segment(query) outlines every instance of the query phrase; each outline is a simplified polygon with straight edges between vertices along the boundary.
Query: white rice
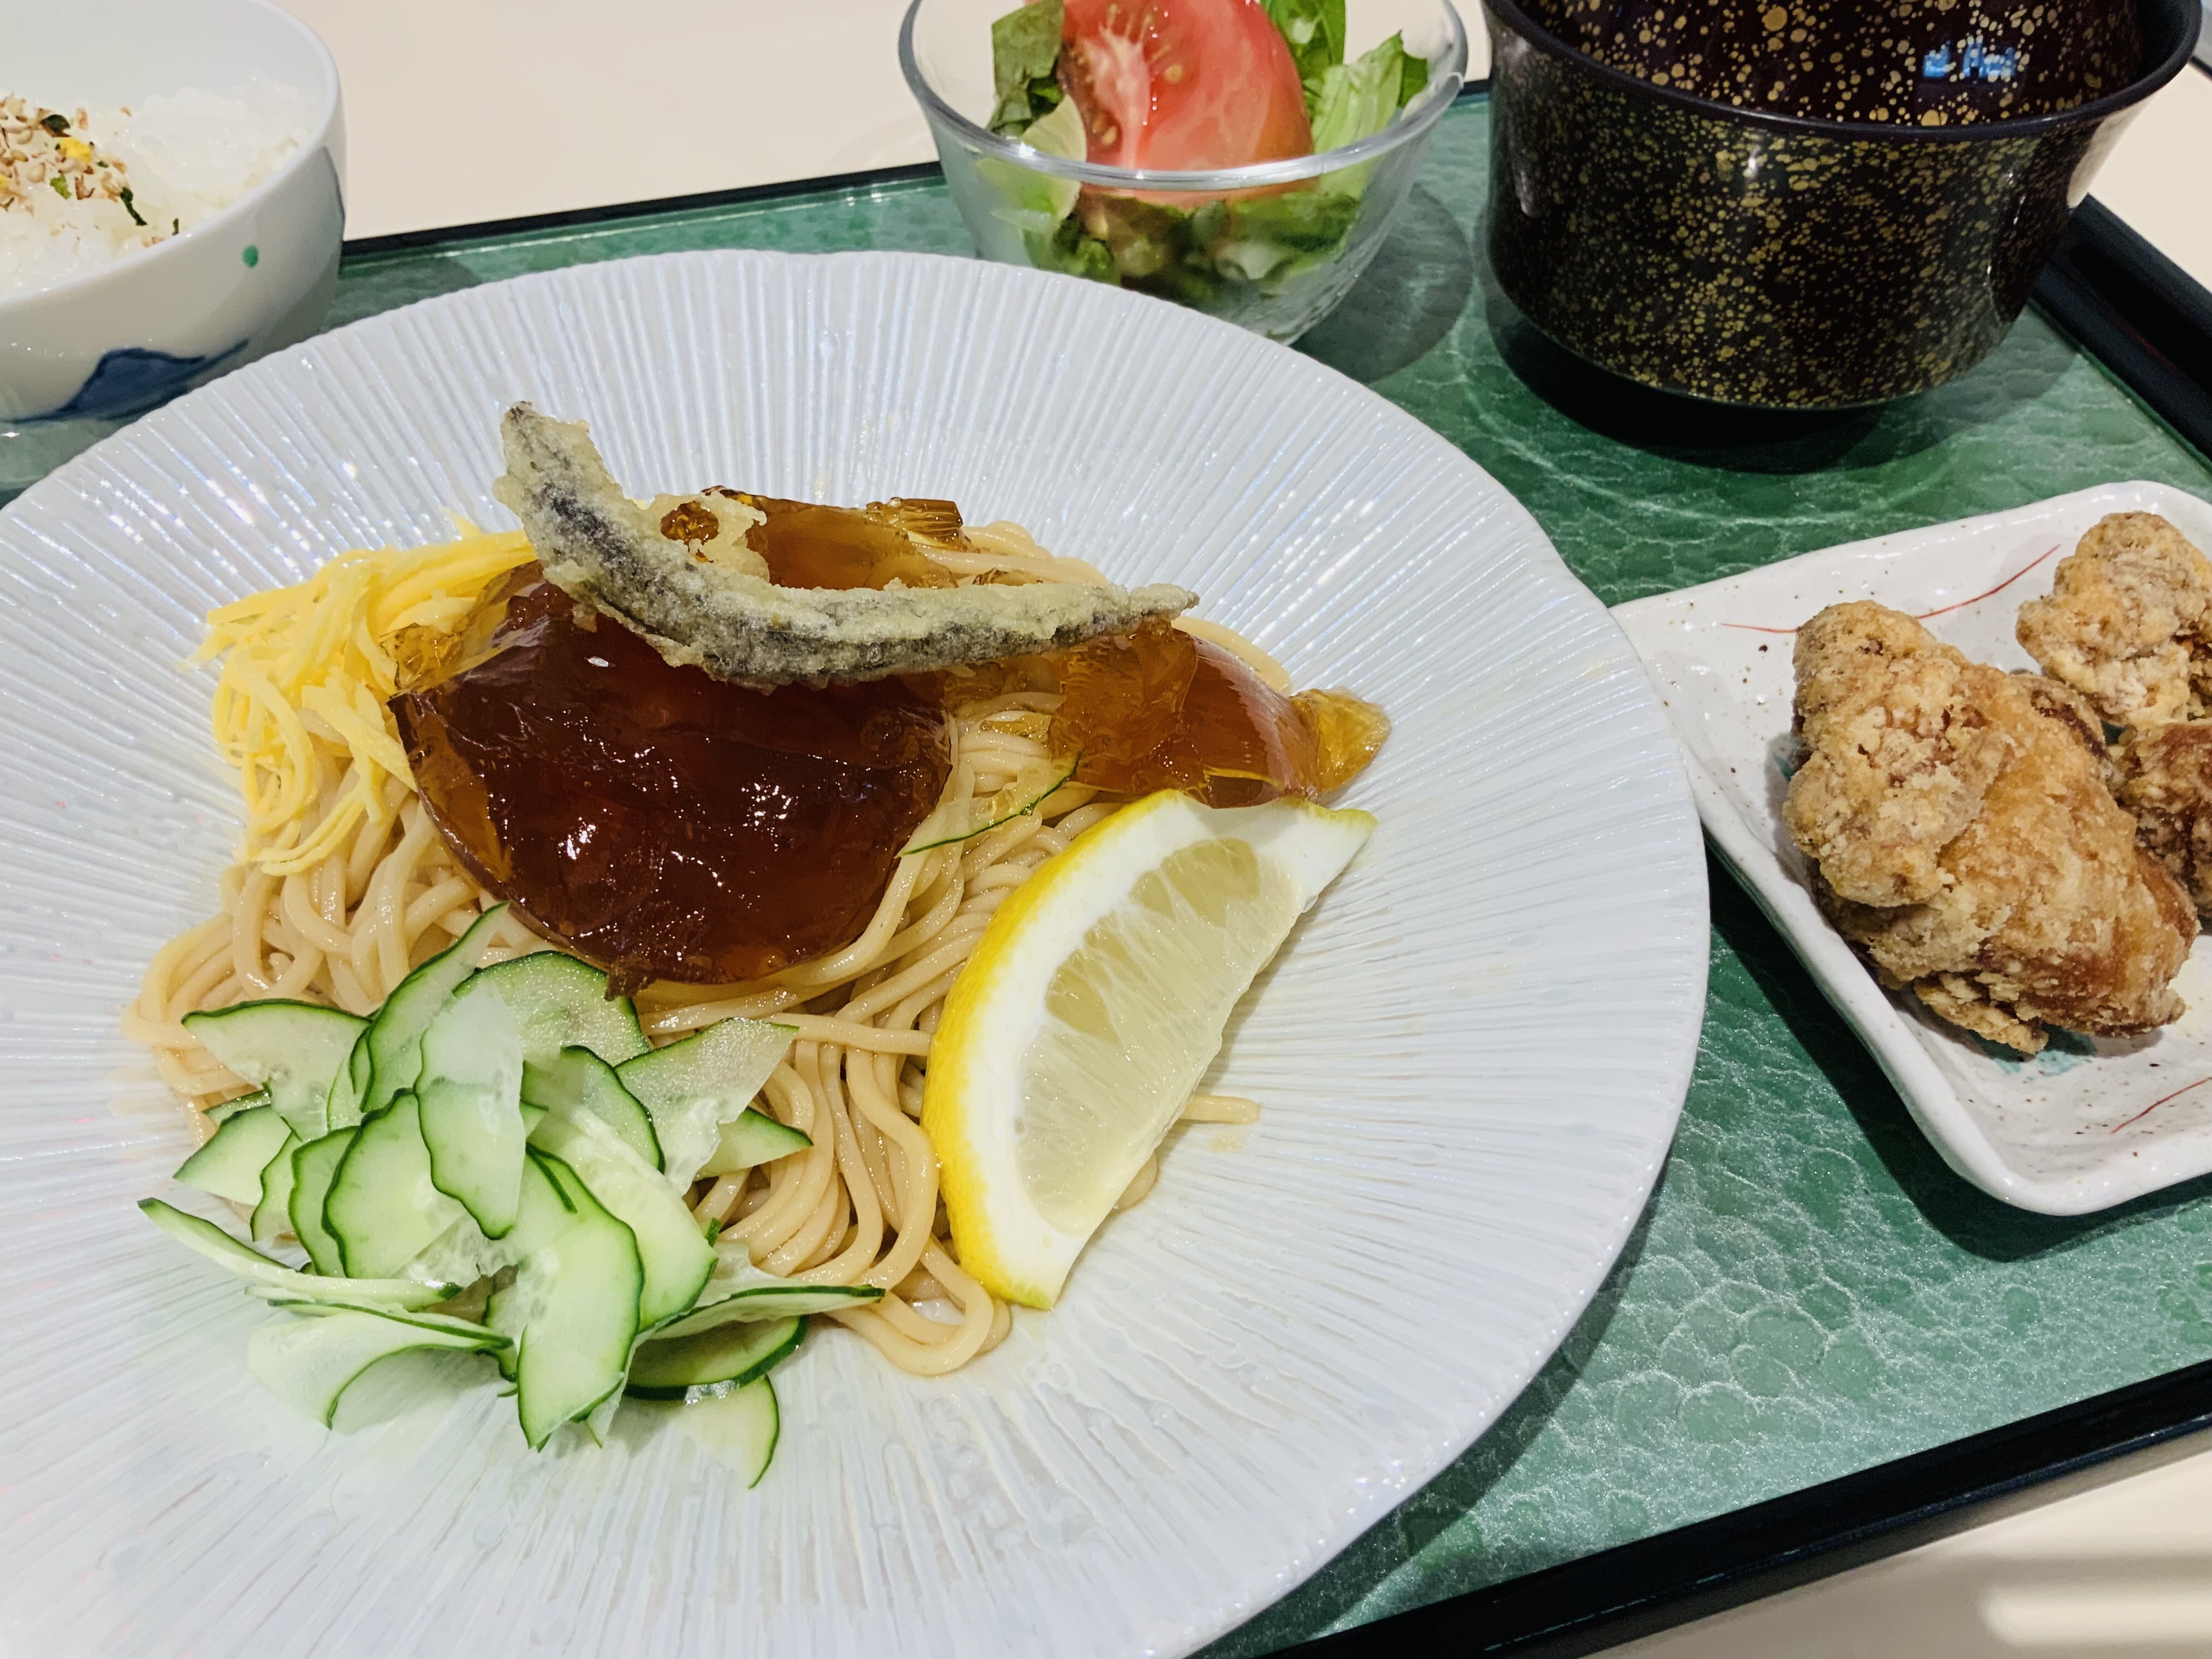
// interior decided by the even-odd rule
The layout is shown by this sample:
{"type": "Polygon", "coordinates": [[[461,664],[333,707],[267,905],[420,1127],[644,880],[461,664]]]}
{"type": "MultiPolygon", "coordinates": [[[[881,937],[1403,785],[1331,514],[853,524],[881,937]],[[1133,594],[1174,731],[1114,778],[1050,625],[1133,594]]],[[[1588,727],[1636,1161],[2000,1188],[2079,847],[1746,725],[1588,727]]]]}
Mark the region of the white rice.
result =
{"type": "Polygon", "coordinates": [[[289,86],[257,79],[244,100],[190,88],[146,99],[125,109],[88,109],[81,126],[70,109],[70,132],[125,166],[142,227],[120,202],[103,199],[65,200],[46,190],[33,190],[0,208],[0,294],[50,286],[108,264],[204,222],[245,195],[279,168],[307,137],[310,111],[306,95],[289,86]]]}

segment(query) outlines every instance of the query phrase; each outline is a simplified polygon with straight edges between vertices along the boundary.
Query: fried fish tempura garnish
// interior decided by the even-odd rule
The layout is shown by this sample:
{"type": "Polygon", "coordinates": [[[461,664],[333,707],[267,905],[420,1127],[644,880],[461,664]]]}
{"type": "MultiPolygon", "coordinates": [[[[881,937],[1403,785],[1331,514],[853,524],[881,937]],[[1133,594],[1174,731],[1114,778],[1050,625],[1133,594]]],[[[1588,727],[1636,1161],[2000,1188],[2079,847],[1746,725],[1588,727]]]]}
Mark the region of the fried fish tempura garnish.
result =
{"type": "Polygon", "coordinates": [[[494,494],[519,515],[549,579],[579,602],[611,614],[647,639],[670,664],[700,665],[720,678],[758,689],[787,683],[850,683],[1058,650],[1189,608],[1197,597],[1184,588],[1163,583],[1134,589],[1045,580],[1017,586],[826,589],[775,586],[739,561],[694,558],[680,533],[665,535],[652,512],[628,498],[608,473],[581,422],[558,422],[520,403],[501,421],[507,470],[494,494]]]}
{"type": "Polygon", "coordinates": [[[2184,1005],[2168,986],[2196,935],[2194,909],[2164,866],[2137,848],[2134,824],[2115,803],[2102,778],[2101,736],[2084,730],[2081,708],[2061,692],[1971,661],[1902,613],[1866,602],[1828,607],[1798,633],[1796,716],[1805,757],[1790,786],[1784,817],[1794,841],[1816,865],[1816,893],[1842,933],[1867,951],[1886,984],[1910,988],[1938,1016],[2027,1054],[2045,1046],[2047,1024],[2113,1036],[2143,1032],[2178,1017],[2184,1005]]]}
{"type": "Polygon", "coordinates": [[[2051,595],[2021,605],[2015,630],[2020,643],[2049,674],[2089,697],[2105,720],[2118,726],[2144,727],[2212,713],[2212,563],[2168,521],[2154,514],[2111,514],[2097,523],[2056,570],[2051,595]]]}

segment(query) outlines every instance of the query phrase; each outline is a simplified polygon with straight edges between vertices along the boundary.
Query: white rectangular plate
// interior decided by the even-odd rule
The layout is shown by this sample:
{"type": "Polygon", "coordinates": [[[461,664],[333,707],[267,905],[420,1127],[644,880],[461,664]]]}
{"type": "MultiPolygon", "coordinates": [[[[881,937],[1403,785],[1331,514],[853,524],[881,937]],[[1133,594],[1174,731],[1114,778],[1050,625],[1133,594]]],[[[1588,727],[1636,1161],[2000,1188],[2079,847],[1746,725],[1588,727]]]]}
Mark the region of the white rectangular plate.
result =
{"type": "Polygon", "coordinates": [[[2212,550],[2212,505],[2167,485],[2114,483],[2002,513],[1851,544],[1616,608],[1614,612],[1648,666],[1690,761],[1693,795],[1708,835],[1887,1072],[1923,1131],[1956,1171],[1991,1194],[2021,1207],[2056,1215],[2094,1212],[2212,1170],[2212,935],[2202,939],[2176,982],[2189,1012],[2151,1037],[2110,1041],[2057,1032],[2042,1054],[2023,1060],[1933,1018],[1910,995],[1891,995],[1814,907],[1804,860],[1780,820],[1790,761],[1794,630],[1828,604],[1868,599],[1911,613],[1972,658],[2009,670],[2034,666],[2013,636],[2019,605],[2049,592],[2055,567],[2100,516],[2136,509],[2162,514],[2201,548],[2212,550]]]}

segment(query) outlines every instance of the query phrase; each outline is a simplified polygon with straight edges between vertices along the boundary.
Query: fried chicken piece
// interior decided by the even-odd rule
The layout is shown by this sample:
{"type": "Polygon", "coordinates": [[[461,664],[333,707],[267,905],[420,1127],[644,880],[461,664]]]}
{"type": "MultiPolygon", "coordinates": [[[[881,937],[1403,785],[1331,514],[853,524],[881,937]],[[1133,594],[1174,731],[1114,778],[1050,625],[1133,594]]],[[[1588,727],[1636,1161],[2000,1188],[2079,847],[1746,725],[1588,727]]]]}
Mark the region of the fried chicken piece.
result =
{"type": "Polygon", "coordinates": [[[2117,793],[2121,805],[2134,816],[2142,843],[2184,885],[2201,911],[2212,910],[2212,721],[2168,722],[2145,732],[2132,732],[2120,752],[2122,782],[2117,793]]]}
{"type": "Polygon", "coordinates": [[[2011,678],[2024,691],[2039,714],[2056,721],[2082,744],[2085,750],[2096,763],[2101,780],[2117,799],[2124,777],[2118,758],[2104,736],[2105,726],[2096,708],[2083,695],[2056,680],[2024,671],[2014,671],[2011,678]]]}
{"type": "Polygon", "coordinates": [[[1806,757],[1790,788],[1784,815],[1794,840],[1817,864],[1837,896],[1863,905],[1887,907],[1928,901],[1944,885],[1939,855],[1972,822],[1989,787],[2017,750],[2014,736],[1992,721],[1962,686],[1964,657],[1937,644],[1913,618],[1869,602],[1828,607],[1800,629],[1794,659],[1798,684],[1795,715],[1806,757]]]}
{"type": "Polygon", "coordinates": [[[2154,514],[2110,514],[2096,523],[2056,570],[2051,595],[2022,605],[2016,623],[2016,639],[2048,674],[2088,696],[2105,720],[2121,726],[2142,727],[2212,713],[2212,563],[2166,520],[2154,514]]]}
{"type": "Polygon", "coordinates": [[[2027,1054],[2044,1047],[2046,1024],[2112,1036],[2144,1032],[2178,1017],[2184,1005],[2169,986],[2196,935],[2194,908],[2165,866],[2137,848],[2134,826],[2104,783],[2100,731],[2093,749],[2075,700],[1968,659],[1900,612],[1861,601],[1827,608],[1798,633],[1796,718],[1805,757],[1790,786],[1784,817],[1794,841],[1817,866],[1816,895],[1841,932],[1868,951],[1885,984],[1910,988],[1937,1015],[2027,1054]]]}
{"type": "Polygon", "coordinates": [[[2142,842],[2183,885],[2200,910],[2212,915],[2212,563],[2165,518],[2141,513],[2110,515],[2097,523],[2057,570],[2051,596],[2022,605],[2016,626],[2017,639],[2048,672],[2091,699],[2099,718],[2129,728],[2110,782],[2116,798],[2138,824],[2142,842]]]}

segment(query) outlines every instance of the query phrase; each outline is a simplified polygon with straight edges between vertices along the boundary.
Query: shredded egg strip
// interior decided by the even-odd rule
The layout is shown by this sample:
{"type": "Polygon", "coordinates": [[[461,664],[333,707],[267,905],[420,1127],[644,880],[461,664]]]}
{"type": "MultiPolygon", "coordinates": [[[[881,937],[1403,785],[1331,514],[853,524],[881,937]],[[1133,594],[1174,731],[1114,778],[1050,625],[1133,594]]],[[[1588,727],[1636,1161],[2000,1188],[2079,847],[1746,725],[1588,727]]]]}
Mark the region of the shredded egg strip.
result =
{"type": "Polygon", "coordinates": [[[209,613],[207,638],[191,660],[222,662],[212,707],[212,730],[220,751],[239,770],[246,811],[245,856],[272,876],[305,872],[331,854],[372,812],[381,812],[383,777],[412,778],[387,702],[397,690],[392,639],[408,626],[457,629],[490,583],[534,556],[526,537],[520,532],[470,534],[454,542],[421,549],[352,552],[333,560],[301,584],[259,592],[209,613]],[[356,785],[344,799],[311,825],[307,819],[320,805],[319,775],[325,756],[350,757],[356,785]]]}

